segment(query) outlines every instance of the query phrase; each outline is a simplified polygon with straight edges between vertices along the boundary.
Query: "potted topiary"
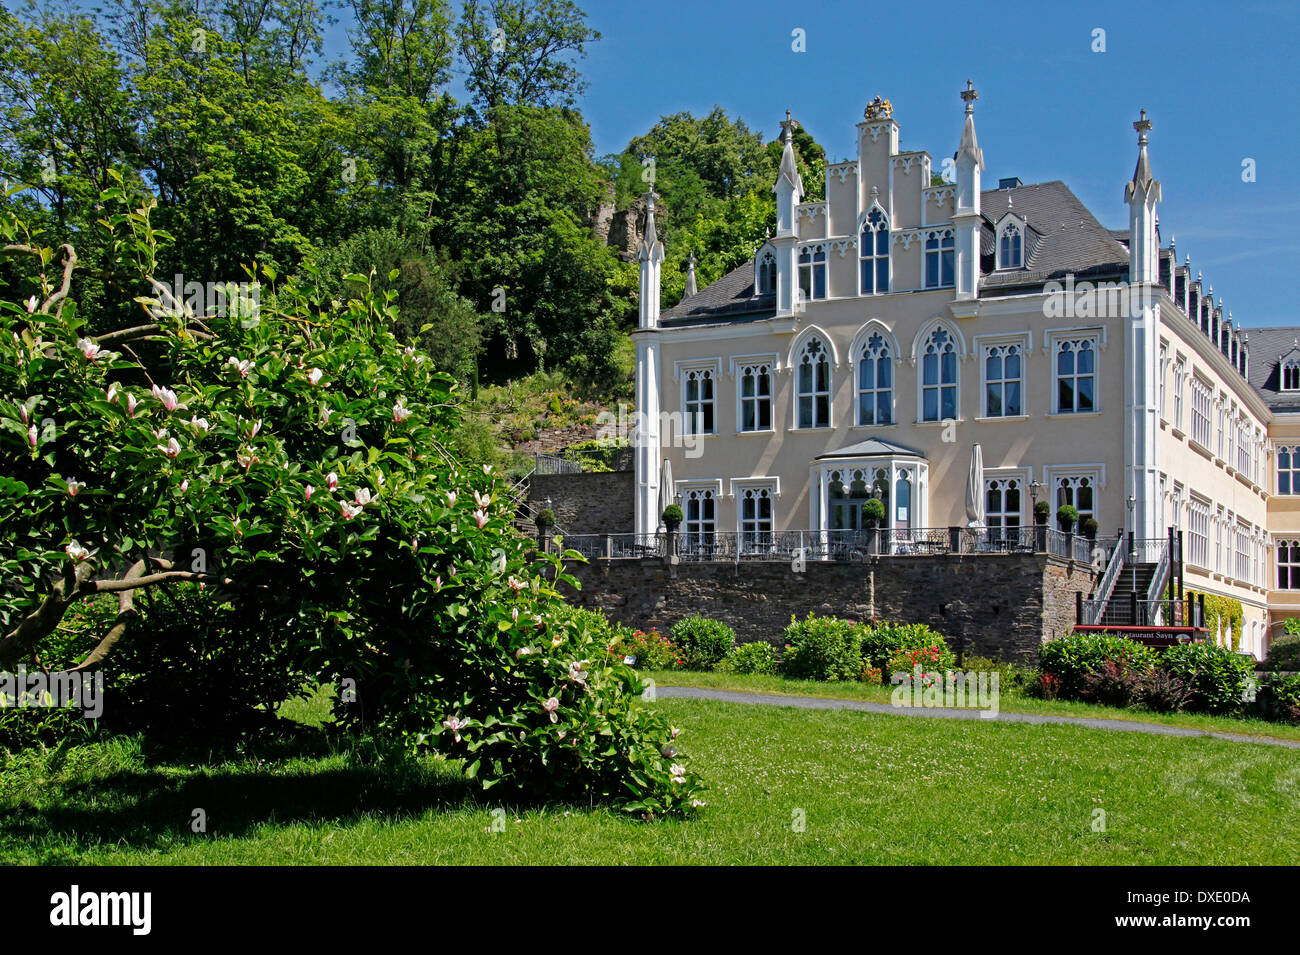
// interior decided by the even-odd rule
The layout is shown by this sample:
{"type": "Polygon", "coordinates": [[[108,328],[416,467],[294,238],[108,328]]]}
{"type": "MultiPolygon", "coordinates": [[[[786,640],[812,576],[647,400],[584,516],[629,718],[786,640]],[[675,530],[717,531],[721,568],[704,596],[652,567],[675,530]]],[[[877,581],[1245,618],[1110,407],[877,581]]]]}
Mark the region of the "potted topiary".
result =
{"type": "Polygon", "coordinates": [[[546,533],[548,529],[555,526],[555,517],[551,509],[546,508],[539,511],[536,515],[534,519],[538,532],[538,537],[539,545],[544,552],[547,552],[546,533]]]}
{"type": "Polygon", "coordinates": [[[1056,512],[1057,519],[1061,530],[1067,533],[1071,533],[1079,519],[1078,511],[1073,505],[1067,504],[1063,504],[1056,512]]]}
{"type": "Polygon", "coordinates": [[[669,504],[662,513],[661,518],[667,530],[667,553],[670,557],[675,555],[674,542],[675,534],[683,519],[683,512],[677,504],[669,504]]]}
{"type": "Polygon", "coordinates": [[[1082,519],[1079,523],[1079,531],[1087,540],[1095,542],[1096,537],[1099,527],[1098,523],[1093,517],[1089,516],[1082,519]]]}
{"type": "Polygon", "coordinates": [[[864,503],[862,510],[863,521],[869,533],[870,551],[874,554],[879,553],[880,535],[879,530],[884,524],[886,517],[886,509],[883,501],[877,498],[871,498],[864,503]]]}
{"type": "Polygon", "coordinates": [[[1034,520],[1036,525],[1047,525],[1051,510],[1050,503],[1046,501],[1039,501],[1034,504],[1033,509],[1034,520]]]}

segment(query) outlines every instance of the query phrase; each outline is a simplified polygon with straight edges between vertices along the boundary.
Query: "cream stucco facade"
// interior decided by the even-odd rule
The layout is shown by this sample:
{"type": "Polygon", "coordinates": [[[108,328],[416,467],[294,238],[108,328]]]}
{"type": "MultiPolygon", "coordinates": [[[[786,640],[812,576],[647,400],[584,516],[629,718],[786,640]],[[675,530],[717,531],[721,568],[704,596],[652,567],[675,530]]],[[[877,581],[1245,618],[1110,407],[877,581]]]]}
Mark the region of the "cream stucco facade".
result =
{"type": "Polygon", "coordinates": [[[1237,597],[1246,611],[1243,649],[1262,654],[1271,611],[1300,613],[1300,592],[1278,591],[1272,544],[1278,533],[1294,533],[1300,556],[1300,497],[1279,497],[1272,445],[1286,437],[1300,447],[1300,413],[1278,414],[1248,379],[1248,342],[1160,241],[1155,215],[1162,185],[1151,176],[1145,113],[1137,124],[1140,158],[1126,190],[1128,232],[1106,230],[1062,182],[1022,185],[1017,179],[983,190],[984,157],[975,137],[973,91],[968,85],[958,150],[942,182],[929,153],[902,151],[890,104],[876,100],[857,127],[858,159],[828,167],[824,202],[805,203],[788,132],[777,184],[777,230],[747,265],[661,312],[658,270],[663,257],[650,210],[642,254],[642,301],[637,332],[636,531],[654,533],[664,502],[672,498],[687,512],[685,533],[849,529],[860,527],[863,503],[876,486],[891,528],[943,528],[969,524],[967,489],[974,444],[983,459],[982,520],[990,527],[1027,527],[1035,498],[1074,506],[1107,536],[1132,529],[1138,538],[1161,539],[1170,525],[1183,530],[1187,588],[1237,597]]]}

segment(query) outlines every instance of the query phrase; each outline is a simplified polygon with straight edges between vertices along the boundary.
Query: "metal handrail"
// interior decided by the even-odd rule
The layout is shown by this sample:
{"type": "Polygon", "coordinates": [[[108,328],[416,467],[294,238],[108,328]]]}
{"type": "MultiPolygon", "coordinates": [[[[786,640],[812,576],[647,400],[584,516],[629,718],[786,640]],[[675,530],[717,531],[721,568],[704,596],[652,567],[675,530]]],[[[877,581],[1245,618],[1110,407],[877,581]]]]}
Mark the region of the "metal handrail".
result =
{"type": "Polygon", "coordinates": [[[1095,603],[1090,613],[1085,614],[1086,623],[1094,625],[1098,623],[1117,583],[1125,562],[1125,549],[1118,541],[1112,552],[1105,572],[1098,586],[1093,599],[1095,603]]]}

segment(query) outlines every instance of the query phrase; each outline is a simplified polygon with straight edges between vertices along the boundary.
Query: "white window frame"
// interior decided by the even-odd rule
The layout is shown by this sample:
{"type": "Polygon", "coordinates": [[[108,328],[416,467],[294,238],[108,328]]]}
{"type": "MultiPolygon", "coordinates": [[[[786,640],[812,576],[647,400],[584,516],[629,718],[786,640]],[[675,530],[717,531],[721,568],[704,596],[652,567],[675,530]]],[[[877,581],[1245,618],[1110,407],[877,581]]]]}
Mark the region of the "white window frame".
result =
{"type": "Polygon", "coordinates": [[[1279,382],[1280,390],[1284,392],[1300,391],[1300,357],[1288,357],[1279,365],[1279,382]]]}
{"type": "Polygon", "coordinates": [[[775,294],[777,277],[777,260],[774,247],[766,243],[759,251],[755,258],[755,271],[754,286],[756,295],[775,294]],[[771,264],[771,269],[770,273],[772,281],[770,287],[765,287],[764,278],[764,268],[769,259],[771,264]]]}
{"type": "Polygon", "coordinates": [[[1184,431],[1183,415],[1184,405],[1184,380],[1186,376],[1186,360],[1184,356],[1177,355],[1174,362],[1173,378],[1174,392],[1174,412],[1173,427],[1180,432],[1184,431]]]}
{"type": "Polygon", "coordinates": [[[1190,562],[1199,567],[1208,569],[1209,553],[1209,528],[1211,517],[1211,503],[1193,494],[1189,506],[1188,533],[1190,562]]]}
{"type": "Polygon", "coordinates": [[[796,258],[796,289],[801,300],[805,302],[816,301],[823,301],[829,298],[829,244],[823,240],[804,244],[799,246],[796,258]],[[816,286],[817,268],[820,268],[823,280],[823,295],[816,295],[816,286]],[[807,294],[803,290],[803,279],[805,267],[808,271],[809,279],[807,294]],[[806,251],[810,260],[806,263],[801,261],[806,251]],[[816,259],[820,253],[821,261],[816,259]]]}
{"type": "Polygon", "coordinates": [[[1200,445],[1207,453],[1211,453],[1212,429],[1213,387],[1194,373],[1191,386],[1192,396],[1191,425],[1190,432],[1191,440],[1200,445]]]}
{"type": "Polygon", "coordinates": [[[1026,226],[1024,220],[1012,214],[1004,217],[998,225],[995,240],[995,257],[997,270],[1020,269],[1024,267],[1026,247],[1026,226]],[[1012,228],[1016,229],[1019,240],[1018,257],[1014,262],[1007,261],[1003,255],[1003,239],[1005,235],[1012,228]]]}
{"type": "Polygon", "coordinates": [[[1071,331],[1050,333],[1048,337],[1052,387],[1052,414],[1063,415],[1096,414],[1101,413],[1101,352],[1105,339],[1100,331],[1081,329],[1076,332],[1071,331]],[[1060,405],[1060,377],[1058,357],[1064,345],[1070,344],[1078,346],[1085,342],[1089,343],[1094,356],[1093,369],[1089,376],[1092,380],[1092,407],[1086,411],[1080,411],[1077,406],[1078,381],[1081,376],[1077,370],[1077,357],[1075,363],[1076,370],[1070,377],[1074,379],[1075,408],[1063,411],[1060,405]]]}
{"type": "Polygon", "coordinates": [[[1277,463],[1275,467],[1276,475],[1276,494],[1290,496],[1300,495],[1300,442],[1295,445],[1281,445],[1276,448],[1277,463]],[[1285,473],[1288,477],[1288,490],[1282,490],[1282,478],[1285,473]],[[1287,456],[1286,467],[1283,467],[1282,454],[1287,456]]]}
{"type": "MultiPolygon", "coordinates": [[[[1048,524],[1056,527],[1056,513],[1061,505],[1059,490],[1062,485],[1088,478],[1092,490],[1093,506],[1091,511],[1080,510],[1080,520],[1087,514],[1097,520],[1100,527],[1104,526],[1100,511],[1101,491],[1106,486],[1106,470],[1104,464],[1093,463],[1073,465],[1052,465],[1045,468],[1045,484],[1047,485],[1051,507],[1048,524]]],[[[1077,495],[1071,494],[1072,501],[1077,501],[1077,495]]]]}
{"type": "MultiPolygon", "coordinates": [[[[1026,375],[1031,347],[1030,332],[1024,332],[1011,335],[980,335],[973,338],[974,352],[979,362],[980,390],[980,415],[981,419],[1000,420],[1006,418],[1015,419],[1027,417],[1025,401],[1027,392],[1027,382],[1026,375]],[[988,390],[990,382],[987,377],[987,363],[990,351],[995,348],[1004,348],[1012,345],[1019,349],[1020,365],[1020,373],[1018,379],[1003,378],[1001,382],[1019,381],[1019,411],[1013,415],[1004,413],[995,416],[989,414],[988,403],[988,390]]],[[[1005,408],[1005,387],[1004,389],[1004,410],[1005,408]]]]}
{"type": "Polygon", "coordinates": [[[860,295],[873,295],[888,294],[892,286],[892,249],[893,237],[890,216],[876,201],[871,206],[860,218],[858,225],[858,274],[860,295]],[[879,262],[884,259],[886,270],[886,280],[884,289],[875,287],[879,262]],[[863,281],[863,267],[866,262],[871,262],[872,290],[867,290],[863,281]],[[871,228],[870,217],[873,212],[879,212],[882,218],[882,228],[871,228]],[[884,232],[886,236],[886,250],[882,256],[877,250],[879,232],[884,232]],[[869,230],[872,238],[871,254],[864,254],[863,237],[869,230]]]}
{"type": "MultiPolygon", "coordinates": [[[[779,477],[752,477],[733,479],[730,483],[731,495],[735,502],[736,531],[738,535],[738,547],[745,547],[747,529],[744,508],[747,495],[764,495],[769,502],[766,534],[767,541],[749,541],[757,549],[765,544],[770,545],[776,533],[776,499],[780,497],[780,484],[779,477]]],[[[754,530],[754,534],[763,534],[762,530],[754,530]]],[[[752,523],[757,523],[762,519],[755,519],[752,523]]]]}
{"type": "MultiPolygon", "coordinates": [[[[721,521],[720,508],[723,497],[723,483],[721,479],[696,480],[683,479],[675,481],[675,497],[683,513],[683,521],[680,529],[681,545],[688,546],[701,541],[690,541],[691,536],[700,537],[707,533],[714,535],[718,532],[721,521]],[[694,522],[690,520],[691,511],[690,504],[693,495],[699,495],[702,501],[706,495],[712,498],[713,505],[712,530],[706,531],[702,527],[694,532],[690,526],[694,522]]],[[[698,521],[702,526],[704,521],[698,521]]]]}
{"type": "MultiPolygon", "coordinates": [[[[863,328],[855,338],[849,358],[852,377],[854,407],[852,419],[855,427],[889,427],[897,424],[898,367],[901,356],[895,338],[884,325],[873,322],[863,328]],[[862,395],[866,393],[861,385],[862,364],[866,347],[874,336],[880,336],[882,347],[887,351],[890,373],[890,383],[887,389],[880,387],[878,377],[878,368],[873,368],[873,386],[869,391],[877,400],[873,407],[878,409],[878,398],[881,392],[887,390],[889,394],[889,422],[876,421],[869,423],[862,422],[861,407],[862,395]]],[[[879,361],[879,357],[871,359],[874,363],[879,361]]]]}
{"type": "Polygon", "coordinates": [[[792,356],[790,369],[793,398],[793,430],[808,431],[832,429],[834,425],[835,370],[838,362],[829,337],[818,329],[803,338],[792,356]],[[817,389],[815,369],[811,392],[802,392],[800,385],[800,373],[803,363],[803,358],[813,340],[820,342],[827,367],[827,386],[825,390],[817,389]],[[801,406],[803,397],[811,397],[813,404],[813,424],[806,426],[801,425],[801,406]],[[817,400],[825,396],[827,415],[825,424],[816,424],[817,400]]]}
{"type": "Polygon", "coordinates": [[[956,285],[955,229],[950,228],[922,229],[921,241],[922,257],[922,283],[925,290],[952,288],[956,285]],[[929,261],[932,254],[938,261],[936,272],[936,280],[933,285],[930,281],[929,261]],[[952,282],[943,282],[945,255],[951,267],[952,282]],[[937,242],[937,248],[932,250],[928,247],[932,241],[937,242]]]}
{"type": "MultiPolygon", "coordinates": [[[[1019,495],[1019,511],[1012,515],[1008,512],[1000,512],[1005,516],[1015,516],[1017,528],[1023,528],[1032,524],[1032,503],[1030,491],[1031,479],[1031,471],[1027,468],[990,468],[985,471],[983,487],[981,491],[986,512],[986,520],[991,530],[993,526],[987,519],[993,512],[988,510],[989,495],[995,483],[1015,482],[1019,495]]],[[[1005,504],[1005,489],[1002,495],[1005,504]]]]}
{"type": "Polygon", "coordinates": [[[680,433],[684,435],[699,436],[715,435],[719,433],[719,416],[720,404],[718,400],[719,388],[721,381],[721,359],[717,357],[677,360],[674,365],[674,377],[679,383],[680,433]],[[712,407],[712,429],[695,431],[695,417],[688,412],[688,386],[692,374],[706,374],[712,380],[712,395],[708,402],[712,407]]]}
{"type": "Polygon", "coordinates": [[[773,353],[733,356],[730,363],[731,374],[735,381],[736,411],[736,434],[770,434],[776,431],[776,377],[780,367],[779,355],[773,353]],[[746,400],[754,400],[757,408],[758,395],[753,399],[746,399],[743,392],[745,370],[767,366],[769,382],[768,407],[768,427],[762,428],[744,429],[744,406],[746,400]]]}
{"type": "Polygon", "coordinates": [[[957,331],[945,322],[938,322],[926,326],[918,340],[916,350],[917,423],[941,423],[947,420],[961,420],[961,376],[962,340],[957,331]],[[953,352],[954,382],[946,383],[943,379],[942,359],[939,360],[937,384],[927,384],[925,380],[925,364],[926,352],[935,333],[941,330],[948,336],[948,344],[953,352]],[[925,405],[926,390],[937,389],[936,418],[926,418],[925,405]],[[948,417],[943,414],[943,390],[950,387],[954,389],[954,414],[948,417]]]}

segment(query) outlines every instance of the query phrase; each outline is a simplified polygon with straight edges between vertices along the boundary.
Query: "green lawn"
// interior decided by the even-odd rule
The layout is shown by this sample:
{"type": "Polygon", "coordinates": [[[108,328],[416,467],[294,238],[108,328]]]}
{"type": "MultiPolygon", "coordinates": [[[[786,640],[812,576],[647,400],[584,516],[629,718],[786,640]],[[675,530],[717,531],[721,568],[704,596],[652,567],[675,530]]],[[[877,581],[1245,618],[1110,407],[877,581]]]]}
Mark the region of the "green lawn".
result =
{"type": "MultiPolygon", "coordinates": [[[[149,759],[135,743],[118,740],[72,749],[64,758],[33,753],[9,761],[0,774],[0,861],[11,863],[141,864],[670,863],[946,863],[1291,864],[1300,853],[1294,806],[1300,794],[1300,752],[1243,743],[1108,732],[1069,726],[1035,726],[661,699],[657,705],[685,730],[680,740],[711,787],[707,806],[695,820],[647,824],[588,807],[504,808],[502,831],[493,831],[495,802],[464,784],[454,766],[432,759],[404,769],[359,766],[308,733],[290,749],[205,765],[149,759]],[[208,833],[190,832],[194,809],[206,810],[208,833]],[[1094,831],[1094,811],[1105,810],[1105,831],[1094,831]]],[[[297,718],[314,718],[318,701],[297,708],[297,718]]]]}
{"type": "MultiPolygon", "coordinates": [[[[1192,713],[1158,713],[1139,708],[1124,709],[1073,701],[1049,701],[1002,691],[998,710],[1006,712],[1152,723],[1247,736],[1300,740],[1300,726],[1260,720],[1192,713]]],[[[731,690],[741,692],[794,695],[820,698],[861,700],[889,704],[893,687],[851,682],[825,682],[792,680],[777,676],[763,676],[694,671],[651,671],[643,674],[661,686],[687,686],[731,690]]]]}

